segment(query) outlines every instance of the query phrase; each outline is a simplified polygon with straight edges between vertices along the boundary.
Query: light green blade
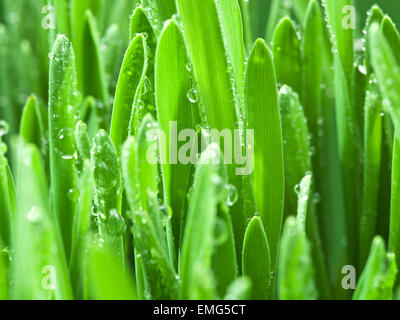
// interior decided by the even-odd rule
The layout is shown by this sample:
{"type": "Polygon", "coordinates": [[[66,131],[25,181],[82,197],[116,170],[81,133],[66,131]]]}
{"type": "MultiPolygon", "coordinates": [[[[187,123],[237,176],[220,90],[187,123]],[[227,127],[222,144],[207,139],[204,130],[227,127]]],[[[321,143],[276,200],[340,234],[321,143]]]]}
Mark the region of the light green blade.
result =
{"type": "Polygon", "coordinates": [[[279,114],[276,79],[271,53],[263,40],[259,39],[255,44],[249,58],[246,72],[245,89],[245,101],[248,114],[248,128],[254,130],[254,170],[252,181],[258,210],[266,232],[271,253],[271,270],[275,272],[278,247],[281,230],[284,201],[284,179],[283,146],[280,114],[279,114]]]}
{"type": "Polygon", "coordinates": [[[317,294],[314,281],[314,267],[311,260],[309,244],[301,227],[294,217],[288,217],[285,223],[280,246],[280,251],[278,269],[278,297],[282,300],[312,300],[317,298],[317,294]]]}
{"type": "Polygon", "coordinates": [[[300,104],[298,94],[294,92],[290,87],[284,85],[279,92],[279,103],[282,126],[285,176],[285,202],[284,211],[286,217],[296,214],[297,210],[297,200],[296,187],[307,172],[311,172],[311,150],[307,125],[303,110],[300,104]]]}
{"type": "Polygon", "coordinates": [[[151,16],[152,22],[158,27],[162,26],[163,22],[171,18],[176,12],[176,5],[175,0],[141,0],[141,4],[148,10],[147,14],[150,19],[151,16]]]}
{"type": "Polygon", "coordinates": [[[92,141],[91,154],[91,166],[95,183],[93,193],[94,202],[96,210],[95,214],[99,230],[99,237],[104,242],[104,246],[111,251],[117,261],[123,265],[124,260],[123,241],[122,235],[125,231],[125,222],[122,216],[122,180],[119,159],[115,148],[109,136],[104,130],[100,130],[92,141]]]}
{"type": "Polygon", "coordinates": [[[57,223],[48,206],[48,193],[46,179],[39,151],[34,145],[28,145],[19,140],[18,145],[17,210],[14,243],[15,252],[12,261],[13,278],[15,276],[15,285],[13,292],[13,299],[72,299],[72,293],[61,236],[57,223]]]}
{"type": "Polygon", "coordinates": [[[50,162],[51,204],[60,226],[64,241],[65,248],[67,255],[69,255],[71,243],[71,236],[73,216],[75,208],[75,202],[68,197],[70,190],[76,190],[76,175],[75,160],[76,150],[74,138],[74,132],[76,121],[75,115],[79,104],[76,84],[75,61],[72,45],[65,36],[59,35],[55,43],[51,54],[49,86],[49,138],[50,162]]]}
{"type": "Polygon", "coordinates": [[[186,194],[189,187],[189,182],[192,164],[183,164],[177,161],[178,151],[185,143],[178,140],[178,133],[185,129],[195,129],[194,116],[198,111],[197,106],[189,101],[188,95],[192,87],[191,72],[187,70],[189,62],[182,32],[174,20],[169,20],[161,33],[157,47],[155,67],[156,72],[155,77],[155,83],[157,112],[159,124],[165,135],[165,140],[166,150],[161,150],[165,155],[165,163],[162,167],[163,175],[164,191],[167,202],[171,207],[173,212],[172,224],[177,247],[181,241],[180,231],[186,200],[186,194]]]}
{"type": "Polygon", "coordinates": [[[388,248],[389,252],[394,253],[396,257],[396,261],[398,266],[400,266],[400,180],[400,139],[397,132],[396,132],[394,141],[394,145],[392,165],[392,173],[391,196],[390,221],[389,244],[388,248]]]}
{"type": "Polygon", "coordinates": [[[163,230],[164,225],[168,222],[169,217],[160,217],[160,211],[157,203],[153,202],[157,195],[154,196],[154,183],[151,182],[158,173],[152,170],[158,166],[147,162],[146,155],[148,147],[157,145],[152,136],[146,139],[146,130],[148,122],[147,120],[142,126],[143,135],[139,133],[141,142],[136,143],[134,138],[130,137],[124,145],[122,156],[123,173],[125,186],[130,208],[130,212],[133,225],[132,231],[134,239],[135,249],[136,273],[138,284],[138,293],[140,297],[144,290],[144,298],[149,299],[171,299],[177,297],[178,291],[178,280],[171,260],[171,256],[166,247],[166,241],[163,230]],[[146,191],[145,195],[141,194],[146,191]]]}
{"type": "Polygon", "coordinates": [[[271,282],[271,260],[269,247],[267,237],[264,230],[261,219],[258,217],[254,217],[249,224],[246,231],[243,248],[242,265],[243,263],[242,270],[244,276],[248,276],[252,282],[252,292],[251,299],[262,300],[268,299],[271,282]]]}
{"type": "Polygon", "coordinates": [[[219,16],[224,42],[227,54],[234,76],[239,96],[242,96],[243,87],[242,85],[245,67],[244,62],[244,49],[243,30],[242,19],[238,0],[222,0],[216,1],[216,5],[219,16]]]}
{"type": "Polygon", "coordinates": [[[349,93],[351,96],[353,87],[354,75],[353,63],[354,59],[353,34],[354,24],[356,23],[355,18],[357,18],[350,13],[355,13],[355,9],[352,0],[322,0],[322,2],[325,7],[331,35],[332,35],[331,40],[333,42],[335,53],[339,55],[340,59],[347,82],[349,93]]]}
{"type": "Polygon", "coordinates": [[[251,299],[251,286],[252,288],[251,280],[247,277],[239,277],[230,285],[227,291],[227,293],[224,299],[227,300],[247,300],[251,299]]]}
{"type": "Polygon", "coordinates": [[[132,107],[137,89],[142,78],[143,78],[147,68],[147,59],[145,53],[146,41],[144,36],[140,34],[135,37],[130,44],[125,56],[120,72],[118,83],[115,96],[110,133],[111,138],[118,153],[120,152],[121,145],[122,145],[128,136],[128,130],[132,112],[132,107]]]}
{"type": "Polygon", "coordinates": [[[179,275],[181,283],[180,294],[180,299],[212,299],[216,298],[215,285],[211,269],[214,231],[217,217],[217,206],[221,199],[219,194],[218,185],[220,178],[218,174],[220,170],[219,165],[215,164],[220,160],[220,152],[217,144],[212,144],[201,154],[200,164],[197,166],[193,185],[189,194],[190,199],[188,212],[184,234],[179,269],[179,275]]]}
{"type": "Polygon", "coordinates": [[[71,16],[71,37],[75,51],[76,55],[76,65],[78,85],[79,90],[83,91],[82,90],[84,87],[83,76],[84,78],[84,64],[83,55],[85,51],[84,33],[86,20],[85,21],[85,17],[87,10],[91,10],[96,15],[97,11],[99,0],[72,0],[70,4],[71,16]]]}
{"type": "MultiPolygon", "coordinates": [[[[235,73],[232,77],[229,67],[227,52],[225,45],[223,30],[227,28],[220,25],[227,20],[219,19],[219,12],[230,7],[222,3],[217,6],[215,0],[197,0],[191,1],[177,0],[178,12],[181,18],[186,42],[194,73],[198,86],[198,96],[194,99],[200,101],[200,114],[205,126],[221,131],[225,129],[230,131],[232,136],[235,128],[243,127],[244,123],[239,97],[235,94],[236,90],[232,90],[237,82],[235,73]],[[213,54],[210,56],[210,48],[213,48],[213,54]]],[[[231,209],[238,258],[240,257],[243,238],[247,217],[252,216],[254,210],[252,200],[245,203],[243,197],[250,197],[249,187],[243,183],[246,179],[237,175],[237,165],[228,165],[229,180],[241,193],[239,200],[231,209]]],[[[240,44],[240,40],[235,40],[234,44],[240,44]]],[[[242,148],[237,143],[234,148],[242,148]]]]}
{"type": "Polygon", "coordinates": [[[93,175],[90,165],[89,158],[84,158],[79,183],[79,193],[72,196],[79,197],[79,201],[73,225],[71,253],[69,261],[69,266],[72,285],[73,283],[74,294],[76,299],[89,299],[88,277],[89,275],[87,253],[89,249],[90,233],[90,225],[92,217],[93,191],[94,186],[93,175]]]}
{"type": "Polygon", "coordinates": [[[135,291],[133,279],[127,274],[126,274],[120,264],[114,259],[114,255],[104,248],[93,246],[89,253],[89,286],[90,298],[96,300],[136,300],[137,296],[135,291]]]}
{"type": "Polygon", "coordinates": [[[373,240],[368,260],[358,282],[357,288],[353,296],[353,300],[389,300],[393,299],[393,288],[397,271],[396,263],[394,254],[391,253],[387,254],[385,248],[385,244],[383,240],[380,236],[376,236],[373,240]]]}
{"type": "Polygon", "coordinates": [[[302,70],[300,47],[300,42],[294,25],[290,18],[286,17],[280,21],[275,30],[273,38],[273,45],[272,50],[277,79],[277,83],[289,85],[296,92],[300,95],[302,86],[301,80],[302,70]]]}
{"type": "Polygon", "coordinates": [[[131,39],[141,33],[145,36],[147,48],[146,46],[147,69],[143,82],[135,96],[135,103],[141,106],[142,110],[139,112],[142,114],[151,113],[154,117],[155,113],[155,86],[154,82],[155,72],[155,66],[154,68],[157,42],[157,38],[152,24],[146,15],[144,7],[137,6],[131,18],[130,31],[131,39]]]}

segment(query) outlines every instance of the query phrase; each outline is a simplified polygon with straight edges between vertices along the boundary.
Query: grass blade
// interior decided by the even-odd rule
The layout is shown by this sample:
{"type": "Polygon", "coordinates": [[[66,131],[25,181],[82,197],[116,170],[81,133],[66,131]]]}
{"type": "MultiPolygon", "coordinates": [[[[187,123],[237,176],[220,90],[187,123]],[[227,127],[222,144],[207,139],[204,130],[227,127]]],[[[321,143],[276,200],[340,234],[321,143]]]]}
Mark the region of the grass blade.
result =
{"type": "Polygon", "coordinates": [[[273,37],[273,44],[272,51],[274,59],[274,64],[276,69],[277,83],[289,85],[296,92],[300,94],[302,85],[301,84],[301,76],[302,72],[301,67],[301,63],[300,42],[293,23],[290,18],[286,17],[280,21],[275,30],[273,37]]]}
{"type": "Polygon", "coordinates": [[[76,190],[76,179],[75,156],[76,151],[74,137],[74,132],[76,121],[75,116],[78,104],[75,67],[75,60],[72,45],[65,36],[59,35],[55,43],[51,54],[49,88],[49,132],[50,166],[51,200],[52,207],[58,219],[63,237],[67,256],[70,252],[73,215],[75,208],[75,203],[68,196],[71,190],[76,190]]]}
{"type": "Polygon", "coordinates": [[[399,124],[400,114],[400,108],[396,107],[400,99],[400,68],[397,62],[390,46],[381,32],[378,23],[371,24],[369,31],[370,49],[372,65],[376,73],[380,90],[383,97],[383,106],[385,111],[389,112],[396,127],[397,128],[399,124]]]}
{"type": "Polygon", "coordinates": [[[286,217],[297,213],[297,195],[295,189],[307,172],[311,172],[311,161],[310,156],[311,152],[309,140],[309,134],[306,119],[299,101],[298,95],[289,87],[284,85],[279,92],[279,103],[282,126],[284,159],[285,183],[285,201],[284,212],[286,217]]]}
{"type": "Polygon", "coordinates": [[[178,163],[175,159],[178,151],[185,142],[179,142],[176,145],[176,139],[170,131],[170,126],[176,124],[176,134],[184,129],[195,128],[193,121],[197,109],[189,100],[187,96],[192,87],[192,83],[191,76],[187,69],[189,62],[184,41],[183,35],[178,26],[172,19],[166,23],[160,36],[157,48],[155,67],[156,65],[155,84],[157,111],[160,127],[166,135],[165,163],[162,168],[163,174],[164,191],[168,203],[172,209],[172,224],[177,247],[178,247],[181,239],[180,232],[183,214],[186,204],[186,194],[189,187],[188,180],[189,182],[191,171],[191,164],[185,164],[178,163]]]}
{"type": "Polygon", "coordinates": [[[341,12],[348,8],[355,8],[352,6],[353,0],[322,0],[322,2],[325,7],[333,42],[335,50],[335,53],[339,55],[342,66],[347,82],[349,93],[351,96],[354,79],[354,68],[353,70],[354,53],[353,38],[352,17],[348,17],[349,20],[344,19],[347,17],[341,12]]]}
{"type": "Polygon", "coordinates": [[[365,105],[365,120],[364,143],[364,175],[363,198],[361,219],[360,232],[360,266],[363,266],[366,261],[373,237],[376,232],[378,209],[379,183],[381,163],[382,125],[381,106],[381,100],[377,86],[372,80],[367,95],[365,105]]]}
{"type": "Polygon", "coordinates": [[[124,271],[120,264],[114,259],[114,255],[110,253],[107,249],[94,247],[90,249],[89,258],[89,278],[90,298],[96,300],[135,300],[137,297],[134,286],[133,280],[124,271]]]}
{"type": "Polygon", "coordinates": [[[90,236],[90,225],[92,217],[92,204],[93,198],[92,193],[94,186],[93,175],[90,166],[89,158],[85,158],[82,166],[81,175],[79,182],[79,188],[80,192],[79,197],[79,203],[77,207],[73,225],[72,238],[71,255],[69,261],[69,266],[75,297],[78,299],[88,299],[89,297],[88,279],[89,275],[87,253],[90,248],[89,246],[90,236]]]}
{"type": "Polygon", "coordinates": [[[124,219],[121,215],[122,199],[122,180],[119,161],[115,148],[109,136],[104,130],[100,130],[93,140],[91,150],[91,164],[95,183],[94,194],[94,202],[96,207],[95,212],[99,229],[99,236],[104,241],[104,245],[114,254],[116,261],[118,261],[123,265],[124,260],[123,241],[122,236],[126,228],[124,219]]]}
{"type": "Polygon", "coordinates": [[[38,100],[36,96],[29,97],[22,114],[19,133],[21,137],[27,142],[35,144],[38,148],[42,148],[44,142],[47,138],[48,132],[48,122],[47,115],[43,107],[38,100]]]}
{"type": "Polygon", "coordinates": [[[394,141],[394,145],[392,165],[392,174],[391,197],[390,220],[389,244],[388,248],[390,252],[395,254],[396,258],[397,265],[400,266],[400,185],[399,181],[400,175],[400,166],[399,168],[400,160],[399,158],[400,154],[400,139],[397,132],[396,132],[394,141]]]}
{"type": "Polygon", "coordinates": [[[373,240],[369,257],[366,265],[358,283],[356,290],[353,297],[354,300],[391,300],[393,297],[393,287],[397,271],[396,263],[394,254],[386,253],[384,241],[381,237],[377,236],[373,240]]]}
{"type": "MultiPolygon", "coordinates": [[[[229,67],[223,35],[223,28],[219,19],[217,6],[214,0],[197,0],[191,1],[177,0],[177,8],[182,20],[187,47],[192,64],[199,91],[195,99],[200,101],[200,116],[207,127],[221,131],[227,129],[232,133],[242,119],[238,119],[238,114],[241,110],[234,102],[238,102],[238,98],[234,93],[229,67]],[[209,49],[213,47],[213,55],[209,54],[209,49]]],[[[237,253],[240,258],[247,217],[253,214],[252,204],[247,206],[241,196],[239,200],[231,209],[237,253]]],[[[230,183],[243,193],[250,193],[247,187],[242,188],[243,178],[236,175],[237,165],[228,165],[230,183]]]]}
{"type": "Polygon", "coordinates": [[[240,98],[242,95],[242,85],[245,68],[244,61],[244,51],[243,28],[241,14],[238,0],[220,0],[215,2],[219,16],[224,42],[228,58],[232,68],[236,84],[236,89],[238,90],[240,98]]]}
{"type": "Polygon", "coordinates": [[[267,237],[264,230],[261,219],[258,217],[254,217],[249,224],[246,231],[245,236],[243,249],[242,264],[243,275],[248,276],[252,281],[252,299],[261,300],[268,299],[271,282],[271,260],[269,247],[267,237]]]}
{"type": "Polygon", "coordinates": [[[154,183],[158,174],[157,165],[147,162],[146,155],[147,151],[157,145],[153,136],[149,137],[151,128],[147,128],[147,125],[152,122],[151,118],[146,118],[143,122],[138,134],[138,142],[136,143],[133,137],[129,138],[124,146],[122,157],[124,180],[128,199],[131,211],[131,218],[133,222],[133,232],[136,255],[136,262],[139,254],[142,264],[137,264],[137,267],[143,267],[143,271],[137,269],[136,274],[140,276],[140,291],[144,290],[146,299],[170,299],[177,296],[178,284],[176,275],[165,235],[163,220],[168,218],[162,217],[157,202],[157,193],[158,182],[154,183]]]}
{"type": "Polygon", "coordinates": [[[211,271],[213,239],[214,232],[217,216],[217,205],[220,200],[218,197],[218,174],[220,170],[219,166],[213,163],[220,160],[220,152],[217,144],[211,144],[201,156],[200,163],[197,167],[193,184],[190,194],[190,201],[183,240],[179,270],[179,274],[181,282],[180,299],[210,299],[215,298],[215,286],[211,271]]]}
{"type": "Polygon", "coordinates": [[[145,109],[141,111],[142,114],[151,113],[154,117],[155,113],[155,87],[154,83],[155,71],[155,58],[157,42],[157,38],[153,26],[146,15],[144,8],[140,6],[135,8],[135,10],[132,16],[130,28],[131,39],[141,32],[146,38],[146,43],[147,69],[143,83],[140,90],[138,90],[135,100],[137,104],[139,99],[145,109]]]}
{"type": "Polygon", "coordinates": [[[260,39],[256,41],[249,58],[246,74],[245,87],[245,101],[248,112],[249,121],[249,129],[254,129],[255,135],[254,148],[255,152],[253,181],[253,186],[258,209],[267,235],[271,254],[271,270],[275,271],[277,259],[277,254],[282,222],[284,201],[284,178],[283,149],[281,123],[278,104],[277,89],[274,67],[272,61],[272,56],[264,41],[260,39]]]}
{"type": "Polygon", "coordinates": [[[280,247],[280,251],[278,269],[278,293],[279,299],[286,300],[310,300],[318,298],[314,282],[314,269],[311,258],[309,244],[301,227],[294,217],[290,217],[286,220],[283,232],[280,247]]]}
{"type": "Polygon", "coordinates": [[[120,73],[115,96],[110,133],[111,138],[118,153],[119,154],[121,146],[128,136],[128,130],[132,112],[132,107],[137,89],[141,80],[147,69],[147,59],[145,53],[146,42],[143,35],[137,35],[130,44],[124,58],[120,73]]]}
{"type": "Polygon", "coordinates": [[[17,211],[15,231],[15,253],[13,257],[13,268],[16,283],[13,292],[13,299],[72,299],[72,293],[61,236],[59,232],[58,225],[50,211],[48,205],[47,183],[39,151],[34,145],[28,145],[19,140],[18,147],[17,206],[17,211]]]}
{"type": "Polygon", "coordinates": [[[105,70],[105,66],[103,60],[103,56],[101,51],[100,36],[98,30],[97,23],[95,18],[89,9],[85,14],[85,23],[83,31],[83,39],[84,47],[82,48],[83,52],[81,55],[82,59],[82,69],[83,93],[85,97],[89,95],[97,99],[99,104],[98,108],[98,115],[99,127],[108,131],[110,113],[109,106],[109,102],[105,70]]]}
{"type": "Polygon", "coordinates": [[[83,54],[85,53],[84,46],[85,48],[84,35],[85,25],[86,21],[85,16],[88,9],[93,13],[96,13],[97,11],[98,0],[72,0],[70,5],[71,7],[71,32],[72,40],[76,55],[76,67],[78,87],[81,92],[84,87],[84,83],[83,79],[84,75],[83,68],[84,70],[83,54]]]}

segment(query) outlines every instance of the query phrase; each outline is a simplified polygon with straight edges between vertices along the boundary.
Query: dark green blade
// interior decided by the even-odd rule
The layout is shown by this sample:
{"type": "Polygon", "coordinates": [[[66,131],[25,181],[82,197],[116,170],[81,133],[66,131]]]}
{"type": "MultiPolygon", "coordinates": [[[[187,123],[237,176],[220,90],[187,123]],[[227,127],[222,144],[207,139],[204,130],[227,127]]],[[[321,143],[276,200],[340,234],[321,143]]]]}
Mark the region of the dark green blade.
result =
{"type": "Polygon", "coordinates": [[[89,9],[85,14],[85,22],[83,32],[83,39],[84,47],[82,48],[83,52],[80,56],[82,57],[82,81],[83,95],[86,96],[90,95],[98,100],[98,120],[100,128],[107,130],[110,122],[110,110],[108,93],[103,55],[101,49],[100,37],[96,20],[91,11],[89,9]]]}
{"type": "Polygon", "coordinates": [[[382,136],[383,131],[382,129],[381,100],[377,85],[374,81],[374,76],[372,75],[366,98],[365,107],[364,153],[364,177],[362,211],[361,215],[360,234],[360,267],[364,265],[367,259],[372,240],[376,231],[378,210],[379,183],[381,166],[382,136]]]}

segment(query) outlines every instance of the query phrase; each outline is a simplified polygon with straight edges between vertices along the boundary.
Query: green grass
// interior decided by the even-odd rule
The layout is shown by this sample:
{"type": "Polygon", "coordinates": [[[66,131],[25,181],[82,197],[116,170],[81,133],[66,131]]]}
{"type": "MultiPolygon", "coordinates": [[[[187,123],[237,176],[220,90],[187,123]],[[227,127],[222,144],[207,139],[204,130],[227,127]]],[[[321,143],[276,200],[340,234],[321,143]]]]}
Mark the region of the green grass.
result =
{"type": "Polygon", "coordinates": [[[400,299],[400,277],[397,272],[400,261],[400,35],[393,21],[400,21],[400,15],[394,1],[383,0],[373,7],[376,1],[325,0],[1,0],[0,5],[0,299],[284,299],[400,299]],[[356,5],[356,29],[345,28],[343,6],[356,5]],[[243,175],[243,155],[254,161],[254,170],[243,175]],[[348,272],[355,269],[356,288],[347,288],[348,272]],[[55,15],[43,10],[44,6],[53,6],[55,15]],[[234,161],[229,162],[229,149],[233,149],[234,161]],[[214,135],[216,129],[228,135],[214,135]]]}

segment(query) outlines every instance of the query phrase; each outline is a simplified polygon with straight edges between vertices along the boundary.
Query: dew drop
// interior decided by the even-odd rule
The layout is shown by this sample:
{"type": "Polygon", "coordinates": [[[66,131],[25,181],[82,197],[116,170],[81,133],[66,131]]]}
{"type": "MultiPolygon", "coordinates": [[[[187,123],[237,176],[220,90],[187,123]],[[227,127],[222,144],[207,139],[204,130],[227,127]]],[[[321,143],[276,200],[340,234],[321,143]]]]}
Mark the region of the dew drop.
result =
{"type": "Polygon", "coordinates": [[[230,184],[226,185],[225,184],[226,196],[227,194],[226,203],[229,207],[233,206],[238,200],[238,196],[239,198],[238,192],[235,186],[230,184]]]}
{"type": "Polygon", "coordinates": [[[187,94],[187,97],[190,102],[194,104],[198,102],[199,97],[198,96],[198,91],[194,88],[192,88],[192,90],[191,88],[187,94]]]}

